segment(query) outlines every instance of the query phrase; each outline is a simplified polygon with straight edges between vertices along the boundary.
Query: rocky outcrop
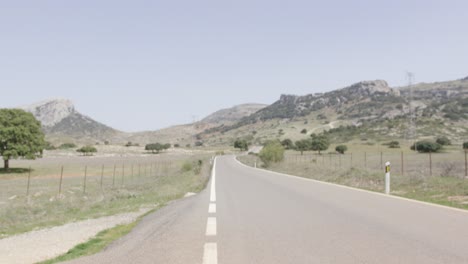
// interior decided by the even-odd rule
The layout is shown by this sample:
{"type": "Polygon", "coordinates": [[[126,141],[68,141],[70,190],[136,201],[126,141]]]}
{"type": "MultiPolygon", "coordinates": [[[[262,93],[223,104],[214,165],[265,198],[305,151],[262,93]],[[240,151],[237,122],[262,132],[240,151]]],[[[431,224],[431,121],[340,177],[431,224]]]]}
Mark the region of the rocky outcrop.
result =
{"type": "Polygon", "coordinates": [[[101,140],[108,140],[120,132],[114,129],[96,121],[89,117],[81,114],[76,110],[72,102],[66,99],[53,99],[22,107],[21,108],[33,114],[41,123],[48,139],[61,138],[65,137],[73,139],[77,142],[93,142],[101,140]]]}
{"type": "Polygon", "coordinates": [[[22,107],[21,108],[31,113],[41,122],[44,127],[52,127],[68,116],[75,112],[74,104],[69,100],[65,99],[52,99],[54,100],[49,100],[22,107]]]}

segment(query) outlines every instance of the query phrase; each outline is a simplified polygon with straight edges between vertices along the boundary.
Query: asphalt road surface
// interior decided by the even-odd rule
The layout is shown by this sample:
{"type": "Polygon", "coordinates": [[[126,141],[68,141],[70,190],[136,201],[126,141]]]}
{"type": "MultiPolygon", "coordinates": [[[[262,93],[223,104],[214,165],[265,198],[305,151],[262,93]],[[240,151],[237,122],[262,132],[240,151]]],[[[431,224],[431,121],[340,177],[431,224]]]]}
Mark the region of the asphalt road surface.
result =
{"type": "Polygon", "coordinates": [[[264,263],[423,263],[468,263],[468,213],[464,211],[425,204],[368,192],[287,176],[243,166],[231,156],[217,157],[215,172],[206,190],[197,195],[177,201],[153,214],[149,215],[129,234],[98,254],[73,261],[73,263],[187,263],[221,264],[264,263]]]}

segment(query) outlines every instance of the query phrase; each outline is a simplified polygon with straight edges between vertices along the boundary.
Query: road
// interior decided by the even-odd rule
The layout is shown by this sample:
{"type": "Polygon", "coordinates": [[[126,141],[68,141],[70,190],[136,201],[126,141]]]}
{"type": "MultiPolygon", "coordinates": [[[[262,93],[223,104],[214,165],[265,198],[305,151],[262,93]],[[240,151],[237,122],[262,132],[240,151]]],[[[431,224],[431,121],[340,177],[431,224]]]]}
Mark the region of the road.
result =
{"type": "Polygon", "coordinates": [[[128,235],[121,239],[99,254],[76,260],[71,263],[204,263],[208,264],[251,263],[417,263],[468,263],[468,212],[426,204],[294,177],[290,177],[243,166],[231,156],[217,157],[215,174],[207,188],[199,194],[176,202],[148,216],[128,235]]]}

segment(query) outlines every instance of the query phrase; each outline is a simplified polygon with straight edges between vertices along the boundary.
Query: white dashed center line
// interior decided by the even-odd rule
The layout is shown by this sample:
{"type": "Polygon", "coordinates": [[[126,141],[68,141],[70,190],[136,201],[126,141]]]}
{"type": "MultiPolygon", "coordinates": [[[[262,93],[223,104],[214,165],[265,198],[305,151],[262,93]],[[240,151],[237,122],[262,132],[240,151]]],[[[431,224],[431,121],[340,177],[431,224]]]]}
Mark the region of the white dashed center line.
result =
{"type": "Polygon", "coordinates": [[[216,217],[208,217],[206,231],[206,236],[216,236],[217,232],[217,226],[216,217]]]}
{"type": "Polygon", "coordinates": [[[207,243],[204,245],[203,264],[217,264],[217,244],[215,243],[207,243]]]}
{"type": "Polygon", "coordinates": [[[216,213],[216,204],[214,203],[210,203],[209,206],[208,213],[212,214],[216,213]]]}

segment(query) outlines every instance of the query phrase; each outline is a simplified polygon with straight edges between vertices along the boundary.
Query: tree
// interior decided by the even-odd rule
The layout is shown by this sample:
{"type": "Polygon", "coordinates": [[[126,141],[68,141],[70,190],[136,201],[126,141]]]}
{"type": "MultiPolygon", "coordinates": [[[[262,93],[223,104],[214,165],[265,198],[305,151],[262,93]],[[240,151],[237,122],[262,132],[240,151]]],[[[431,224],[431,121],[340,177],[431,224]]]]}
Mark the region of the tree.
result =
{"type": "Polygon", "coordinates": [[[439,137],[436,139],[436,143],[437,143],[443,146],[447,145],[451,145],[451,142],[449,138],[445,136],[441,136],[443,137],[439,137]]]}
{"type": "Polygon", "coordinates": [[[176,143],[175,145],[174,143],[174,148],[179,148],[180,146],[180,144],[176,143]]]}
{"type": "Polygon", "coordinates": [[[237,148],[241,150],[242,152],[242,150],[247,151],[249,146],[248,142],[246,140],[236,139],[234,143],[234,148],[237,148]]]}
{"type": "Polygon", "coordinates": [[[303,139],[295,142],[296,150],[301,152],[301,155],[303,155],[303,152],[311,149],[311,141],[308,139],[303,139]]]}
{"type": "Polygon", "coordinates": [[[77,152],[81,153],[85,156],[91,156],[92,154],[97,152],[97,149],[93,146],[89,146],[90,145],[86,146],[81,147],[83,148],[77,149],[77,152]]]}
{"type": "Polygon", "coordinates": [[[468,142],[464,142],[463,145],[463,149],[468,149],[468,142]]]}
{"type": "Polygon", "coordinates": [[[45,137],[42,131],[40,122],[30,113],[23,110],[15,109],[0,109],[0,154],[3,158],[4,162],[4,169],[9,170],[9,160],[21,157],[28,159],[34,159],[41,156],[45,145],[45,137]]]}
{"type": "Polygon", "coordinates": [[[151,143],[153,144],[149,144],[145,145],[145,150],[150,151],[153,153],[158,153],[164,149],[165,145],[163,145],[160,143],[151,143]]]}
{"type": "Polygon", "coordinates": [[[163,149],[166,150],[170,148],[171,148],[171,144],[169,143],[167,143],[163,145],[163,149]]]}
{"type": "Polygon", "coordinates": [[[335,149],[338,153],[342,154],[346,153],[344,152],[347,151],[347,146],[345,145],[337,145],[335,149]]]}
{"type": "Polygon", "coordinates": [[[312,139],[311,144],[311,150],[318,151],[318,152],[320,155],[322,150],[323,151],[327,150],[330,144],[328,138],[324,135],[317,135],[313,134],[312,136],[311,134],[312,139]]]}
{"type": "Polygon", "coordinates": [[[291,139],[285,139],[281,141],[281,145],[287,150],[296,148],[295,147],[295,146],[291,139]]]}
{"type": "Polygon", "coordinates": [[[305,134],[307,134],[307,128],[306,130],[305,128],[301,130],[300,133],[305,134]]]}
{"type": "Polygon", "coordinates": [[[284,148],[279,141],[269,141],[260,152],[259,155],[260,158],[267,167],[271,162],[279,162],[283,160],[284,158],[284,153],[285,149],[284,148]]]}
{"type": "Polygon", "coordinates": [[[442,147],[443,146],[439,144],[434,142],[428,141],[419,141],[417,142],[411,146],[411,150],[415,150],[415,149],[419,152],[424,152],[426,153],[431,152],[435,152],[439,151],[442,147]],[[416,148],[415,146],[416,144],[416,148]]]}

